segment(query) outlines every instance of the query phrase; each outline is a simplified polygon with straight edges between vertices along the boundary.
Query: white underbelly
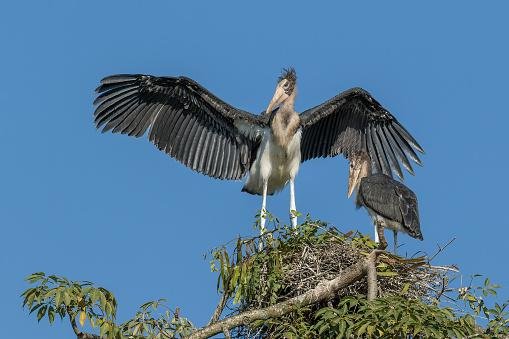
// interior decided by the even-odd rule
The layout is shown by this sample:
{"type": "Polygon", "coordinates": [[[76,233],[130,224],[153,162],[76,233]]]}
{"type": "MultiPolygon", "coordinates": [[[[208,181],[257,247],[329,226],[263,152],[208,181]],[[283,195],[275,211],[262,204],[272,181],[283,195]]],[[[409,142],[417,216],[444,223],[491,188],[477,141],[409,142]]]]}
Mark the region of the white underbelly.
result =
{"type": "Polygon", "coordinates": [[[263,138],[257,153],[257,157],[250,170],[249,176],[243,190],[253,194],[262,194],[263,188],[263,183],[267,181],[267,194],[272,194],[282,189],[290,179],[296,176],[300,165],[301,157],[300,149],[301,133],[299,129],[285,148],[284,148],[275,143],[269,129],[264,131],[263,138]]]}
{"type": "Polygon", "coordinates": [[[381,223],[383,227],[388,228],[394,231],[406,233],[408,233],[402,226],[401,224],[395,221],[386,218],[376,213],[371,209],[367,208],[368,212],[372,218],[374,223],[380,222],[381,223]]]}

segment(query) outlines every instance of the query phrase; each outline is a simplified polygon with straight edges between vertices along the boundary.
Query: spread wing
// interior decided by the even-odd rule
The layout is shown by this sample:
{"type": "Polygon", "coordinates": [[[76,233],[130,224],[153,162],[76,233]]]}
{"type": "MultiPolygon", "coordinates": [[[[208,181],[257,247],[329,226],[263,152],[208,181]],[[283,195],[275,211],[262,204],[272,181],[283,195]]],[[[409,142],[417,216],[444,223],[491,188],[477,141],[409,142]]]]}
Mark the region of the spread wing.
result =
{"type": "Polygon", "coordinates": [[[158,77],[147,75],[115,75],[104,78],[96,91],[99,94],[94,102],[96,106],[94,115],[97,128],[102,128],[103,132],[110,130],[114,133],[121,133],[136,137],[142,136],[149,130],[148,139],[161,150],[193,170],[215,178],[226,179],[239,179],[247,173],[256,153],[262,128],[267,124],[263,117],[254,115],[231,106],[215,96],[193,80],[185,77],[158,77]]]}
{"type": "Polygon", "coordinates": [[[328,157],[335,156],[341,153],[347,157],[361,151],[369,154],[372,164],[373,173],[383,173],[392,177],[393,170],[400,178],[404,178],[399,162],[413,175],[413,170],[408,157],[417,163],[422,164],[414,149],[424,154],[423,149],[390,112],[384,108],[366,91],[360,88],[354,88],[341,93],[328,101],[306,111],[301,114],[302,134],[301,152],[303,161],[319,157],[328,157]]]}

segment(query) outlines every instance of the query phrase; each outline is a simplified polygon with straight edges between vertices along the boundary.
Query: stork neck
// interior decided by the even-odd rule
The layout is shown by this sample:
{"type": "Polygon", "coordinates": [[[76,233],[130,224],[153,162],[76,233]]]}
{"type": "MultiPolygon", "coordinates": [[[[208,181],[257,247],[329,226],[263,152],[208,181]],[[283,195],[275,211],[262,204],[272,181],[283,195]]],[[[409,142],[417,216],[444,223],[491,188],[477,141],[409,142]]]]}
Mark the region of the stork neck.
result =
{"type": "Polygon", "coordinates": [[[294,90],[290,96],[283,102],[280,108],[280,110],[284,110],[283,111],[295,113],[294,105],[296,94],[296,89],[294,89],[294,90]]]}
{"type": "Polygon", "coordinates": [[[271,124],[271,129],[272,133],[275,143],[284,148],[286,148],[289,143],[298,129],[300,125],[300,118],[298,114],[294,111],[292,107],[282,106],[276,113],[273,118],[271,124]]]}

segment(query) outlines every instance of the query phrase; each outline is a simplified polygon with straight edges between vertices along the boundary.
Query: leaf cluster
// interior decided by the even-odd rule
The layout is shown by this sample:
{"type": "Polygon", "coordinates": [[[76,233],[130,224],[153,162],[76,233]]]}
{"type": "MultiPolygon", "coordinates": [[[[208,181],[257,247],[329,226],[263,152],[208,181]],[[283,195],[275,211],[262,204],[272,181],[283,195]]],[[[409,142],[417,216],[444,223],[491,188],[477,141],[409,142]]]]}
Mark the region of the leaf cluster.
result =
{"type": "Polygon", "coordinates": [[[27,277],[27,281],[32,284],[37,284],[37,286],[27,289],[22,295],[23,299],[23,307],[27,308],[30,314],[36,312],[37,321],[39,321],[46,316],[50,324],[54,322],[56,314],[62,319],[67,316],[75,327],[77,319],[82,327],[88,319],[92,327],[99,327],[102,335],[112,335],[116,333],[116,328],[114,324],[117,306],[117,303],[112,293],[101,287],[95,287],[90,281],[78,282],[70,281],[65,278],[52,275],[47,276],[42,272],[37,272],[27,277]]]}
{"type": "Polygon", "coordinates": [[[145,338],[149,339],[178,338],[189,335],[194,329],[192,323],[185,318],[180,316],[178,309],[174,312],[166,306],[163,299],[148,302],[142,305],[133,318],[121,324],[116,324],[117,303],[112,293],[104,288],[95,286],[90,282],[82,282],[70,281],[65,278],[39,272],[26,277],[28,282],[37,286],[29,288],[22,294],[24,307],[28,309],[30,314],[35,312],[38,322],[46,316],[50,324],[54,322],[56,314],[62,319],[68,317],[75,332],[79,333],[78,322],[82,329],[86,326],[87,320],[91,328],[97,328],[101,337],[116,339],[134,339],[145,338]],[[165,311],[159,312],[162,307],[165,311]]]}
{"type": "Polygon", "coordinates": [[[394,295],[369,302],[362,296],[355,296],[343,298],[335,307],[324,308],[315,313],[316,322],[311,326],[317,336],[324,338],[339,337],[388,338],[411,336],[416,337],[439,338],[463,338],[476,333],[475,319],[469,315],[457,318],[450,308],[442,308],[424,303],[422,301],[409,299],[402,295],[394,295]]]}
{"type": "MultiPolygon", "coordinates": [[[[421,258],[401,258],[383,253],[376,268],[380,298],[367,302],[366,297],[366,281],[359,281],[341,290],[330,300],[298,309],[282,317],[246,324],[231,331],[233,337],[263,338],[267,337],[306,338],[357,337],[361,338],[428,337],[499,337],[509,335],[508,301],[502,304],[489,301],[499,287],[486,278],[480,286],[476,286],[478,275],[474,275],[467,286],[451,287],[452,279],[445,273],[438,273],[421,258]]],[[[363,259],[376,245],[369,237],[353,232],[344,233],[319,221],[308,219],[297,229],[275,223],[275,228],[258,237],[237,239],[212,251],[211,270],[218,272],[217,288],[233,314],[269,306],[301,294],[313,288],[322,281],[337,277],[345,269],[363,259]]],[[[179,309],[171,310],[162,299],[143,304],[133,318],[120,324],[116,322],[117,303],[112,293],[89,282],[70,281],[65,278],[40,272],[28,276],[27,281],[33,285],[22,294],[24,308],[35,315],[38,321],[46,317],[51,324],[55,321],[55,317],[68,318],[76,336],[85,328],[90,328],[104,338],[125,339],[169,339],[186,337],[196,330],[193,324],[181,315],[179,309]]]]}

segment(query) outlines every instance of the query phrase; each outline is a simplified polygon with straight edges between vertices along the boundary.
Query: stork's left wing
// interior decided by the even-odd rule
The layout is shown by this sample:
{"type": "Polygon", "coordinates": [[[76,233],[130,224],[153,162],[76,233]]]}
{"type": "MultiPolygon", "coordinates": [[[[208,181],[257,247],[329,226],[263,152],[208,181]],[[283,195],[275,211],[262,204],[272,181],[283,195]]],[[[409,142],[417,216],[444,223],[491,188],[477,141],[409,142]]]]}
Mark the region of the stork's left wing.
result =
{"type": "Polygon", "coordinates": [[[331,157],[343,153],[347,158],[359,151],[366,152],[370,156],[373,173],[383,173],[392,177],[393,170],[402,180],[403,176],[399,162],[413,175],[413,169],[408,158],[409,157],[420,166],[421,162],[414,149],[424,154],[423,149],[404,127],[397,120],[393,115],[384,108],[366,91],[361,88],[354,88],[341,93],[328,101],[306,111],[301,114],[302,135],[301,150],[302,162],[317,157],[331,157]]]}

